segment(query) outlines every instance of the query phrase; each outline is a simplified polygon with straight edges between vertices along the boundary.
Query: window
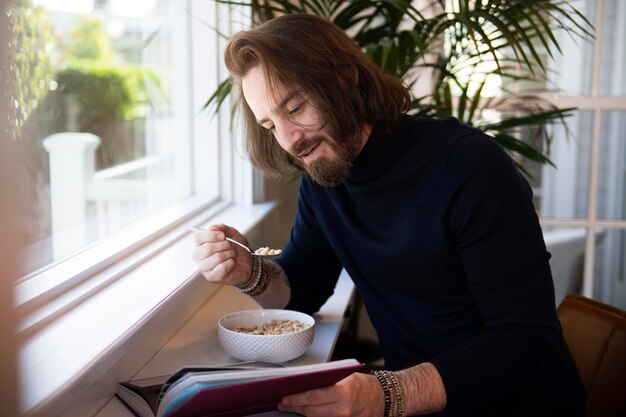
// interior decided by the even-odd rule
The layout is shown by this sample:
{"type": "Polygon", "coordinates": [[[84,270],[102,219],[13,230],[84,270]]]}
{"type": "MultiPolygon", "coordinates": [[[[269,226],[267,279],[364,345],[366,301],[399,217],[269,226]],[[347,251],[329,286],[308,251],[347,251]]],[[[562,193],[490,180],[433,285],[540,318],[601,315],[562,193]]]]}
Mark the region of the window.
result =
{"type": "MultiPolygon", "coordinates": [[[[208,182],[204,178],[218,178],[217,137],[209,119],[198,104],[217,86],[216,68],[206,68],[213,77],[203,89],[192,90],[194,68],[190,24],[195,18],[184,0],[146,0],[130,2],[115,0],[31,0],[14,4],[11,16],[16,30],[12,51],[17,70],[16,93],[18,159],[20,172],[16,173],[19,183],[24,275],[58,262],[139,222],[201,193],[207,201],[219,195],[218,181],[208,182]],[[206,125],[202,137],[193,137],[194,117],[206,125]],[[202,161],[202,177],[195,178],[194,164],[202,161]],[[200,149],[204,158],[193,158],[200,149]]],[[[217,62],[217,40],[206,47],[205,54],[217,62]]]]}
{"type": "Polygon", "coordinates": [[[546,230],[547,241],[551,235],[558,244],[553,251],[553,269],[566,271],[560,276],[556,272],[555,280],[572,280],[567,284],[560,282],[563,292],[578,290],[584,295],[626,309],[626,74],[624,70],[626,62],[626,3],[618,0],[587,0],[576,2],[577,6],[596,27],[596,36],[593,42],[576,42],[566,36],[560,40],[562,49],[568,53],[558,57],[553,69],[553,80],[561,93],[550,98],[558,107],[575,107],[579,109],[567,121],[568,134],[564,128],[556,130],[550,154],[558,168],[543,167],[536,189],[538,197],[537,207],[546,230]],[[555,268],[554,264],[560,262],[562,266],[555,268]]]}
{"type": "Polygon", "coordinates": [[[44,294],[49,298],[90,277],[94,271],[103,269],[212,206],[218,208],[233,203],[252,203],[253,170],[240,157],[231,138],[228,111],[215,116],[203,106],[227,74],[222,63],[223,35],[235,30],[247,20],[235,15],[235,9],[195,0],[143,0],[131,3],[115,0],[26,0],[11,3],[9,12],[14,34],[9,46],[14,73],[14,129],[12,147],[16,162],[14,172],[18,188],[21,269],[16,298],[19,306],[44,294]]]}
{"type": "MultiPolygon", "coordinates": [[[[260,196],[251,166],[242,160],[231,136],[228,103],[216,117],[202,107],[227,74],[222,63],[223,36],[235,31],[249,19],[238,14],[238,9],[203,0],[24,0],[11,2],[10,17],[14,33],[9,45],[14,72],[13,133],[14,176],[18,184],[21,271],[15,294],[19,336],[20,413],[36,416],[60,415],[68,405],[83,407],[78,397],[105,400],[115,382],[130,377],[143,365],[137,358],[148,358],[211,294],[212,288],[196,274],[187,226],[217,221],[236,225],[245,234],[267,214],[272,204],[251,204],[260,196]],[[135,360],[124,362],[124,355],[133,356],[135,360]]],[[[103,406],[94,401],[88,408],[103,406]]]]}

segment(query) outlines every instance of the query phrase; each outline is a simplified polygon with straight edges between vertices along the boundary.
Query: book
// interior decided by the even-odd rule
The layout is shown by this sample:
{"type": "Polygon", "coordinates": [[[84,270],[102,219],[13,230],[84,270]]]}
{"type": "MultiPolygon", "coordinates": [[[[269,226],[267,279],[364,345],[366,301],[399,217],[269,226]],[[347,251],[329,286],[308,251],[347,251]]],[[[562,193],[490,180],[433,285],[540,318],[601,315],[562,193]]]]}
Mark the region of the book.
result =
{"type": "Polygon", "coordinates": [[[118,384],[116,395],[132,413],[140,417],[237,417],[260,413],[277,409],[277,405],[283,397],[312,389],[332,385],[364,366],[354,358],[309,365],[263,368],[248,366],[192,367],[183,368],[171,375],[124,382],[118,384]]]}

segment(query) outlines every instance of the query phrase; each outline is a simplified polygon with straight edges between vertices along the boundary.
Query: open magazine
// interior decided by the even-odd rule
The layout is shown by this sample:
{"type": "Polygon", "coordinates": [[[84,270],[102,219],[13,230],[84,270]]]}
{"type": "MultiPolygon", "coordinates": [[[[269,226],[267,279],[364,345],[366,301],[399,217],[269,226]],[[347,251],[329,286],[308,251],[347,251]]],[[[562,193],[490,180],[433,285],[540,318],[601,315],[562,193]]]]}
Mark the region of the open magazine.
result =
{"type": "Polygon", "coordinates": [[[285,396],[334,384],[364,366],[355,359],[340,360],[316,364],[275,368],[229,367],[183,368],[170,376],[150,378],[119,383],[116,395],[135,415],[142,417],[238,417],[275,410],[281,399],[285,396]]]}

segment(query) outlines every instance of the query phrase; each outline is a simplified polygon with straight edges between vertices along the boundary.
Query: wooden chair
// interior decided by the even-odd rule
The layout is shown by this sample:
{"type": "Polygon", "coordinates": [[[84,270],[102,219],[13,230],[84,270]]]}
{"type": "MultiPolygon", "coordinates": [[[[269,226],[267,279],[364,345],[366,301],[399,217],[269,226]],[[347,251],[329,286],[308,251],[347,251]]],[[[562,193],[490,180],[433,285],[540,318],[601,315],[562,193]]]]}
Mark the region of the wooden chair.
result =
{"type": "Polygon", "coordinates": [[[561,322],[565,339],[575,361],[588,395],[586,408],[588,417],[597,417],[626,416],[626,311],[574,294],[568,294],[559,306],[557,311],[561,322]]]}

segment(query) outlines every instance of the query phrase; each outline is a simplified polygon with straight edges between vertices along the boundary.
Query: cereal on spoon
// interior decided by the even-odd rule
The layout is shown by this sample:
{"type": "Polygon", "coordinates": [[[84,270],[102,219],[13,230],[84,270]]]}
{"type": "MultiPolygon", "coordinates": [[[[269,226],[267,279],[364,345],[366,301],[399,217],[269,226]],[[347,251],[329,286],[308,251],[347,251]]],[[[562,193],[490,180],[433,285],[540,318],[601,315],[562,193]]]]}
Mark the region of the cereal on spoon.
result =
{"type": "Polygon", "coordinates": [[[278,255],[282,253],[282,249],[272,249],[268,247],[260,247],[253,252],[258,255],[278,255]]]}

